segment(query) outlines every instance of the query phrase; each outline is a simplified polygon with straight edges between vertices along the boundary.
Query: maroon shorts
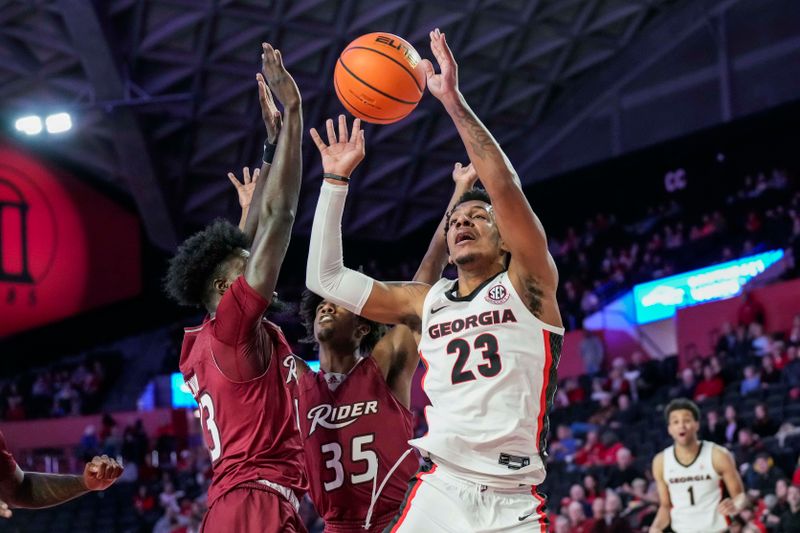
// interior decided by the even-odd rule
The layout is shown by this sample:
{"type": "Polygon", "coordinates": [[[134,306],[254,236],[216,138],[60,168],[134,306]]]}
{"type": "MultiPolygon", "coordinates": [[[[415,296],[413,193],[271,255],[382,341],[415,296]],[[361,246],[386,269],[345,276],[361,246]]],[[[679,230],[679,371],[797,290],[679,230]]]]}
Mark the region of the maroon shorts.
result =
{"type": "Polygon", "coordinates": [[[200,531],[204,533],[277,533],[282,532],[295,533],[308,533],[293,505],[282,496],[268,487],[263,487],[252,484],[247,484],[233,489],[216,500],[205,516],[200,531]]]}

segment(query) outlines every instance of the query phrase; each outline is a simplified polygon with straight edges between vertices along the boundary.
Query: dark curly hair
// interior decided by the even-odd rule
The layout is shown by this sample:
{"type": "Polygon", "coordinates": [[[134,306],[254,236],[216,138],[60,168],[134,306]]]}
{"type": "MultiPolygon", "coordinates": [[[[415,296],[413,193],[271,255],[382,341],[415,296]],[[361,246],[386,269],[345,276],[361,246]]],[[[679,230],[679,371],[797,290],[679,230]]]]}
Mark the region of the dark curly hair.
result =
{"type": "MultiPolygon", "coordinates": [[[[316,344],[317,342],[314,336],[314,324],[316,317],[317,307],[324,299],[306,288],[302,294],[299,310],[299,314],[301,321],[306,330],[306,336],[300,341],[305,343],[316,344]]],[[[370,328],[370,332],[363,337],[359,346],[361,353],[365,354],[371,352],[374,347],[386,332],[388,328],[384,325],[358,316],[359,320],[370,328]]]]}
{"type": "Polygon", "coordinates": [[[181,305],[200,307],[208,305],[211,293],[211,282],[218,277],[223,277],[226,260],[238,249],[246,250],[249,245],[247,237],[237,227],[222,219],[217,219],[204,229],[185,240],[171,259],[163,283],[163,288],[168,296],[181,305]]]}

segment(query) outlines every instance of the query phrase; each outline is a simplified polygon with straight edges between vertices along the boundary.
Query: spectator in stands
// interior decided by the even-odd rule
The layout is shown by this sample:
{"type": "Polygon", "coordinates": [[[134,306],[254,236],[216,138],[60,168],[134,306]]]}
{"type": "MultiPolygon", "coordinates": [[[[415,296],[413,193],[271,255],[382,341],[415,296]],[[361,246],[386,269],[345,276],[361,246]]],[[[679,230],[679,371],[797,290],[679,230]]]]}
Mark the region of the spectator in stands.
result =
{"type": "Polygon", "coordinates": [[[725,442],[729,444],[737,442],[739,433],[741,429],[736,410],[733,405],[727,405],[724,412],[725,420],[725,442]]]}
{"type": "Polygon", "coordinates": [[[717,375],[711,365],[706,365],[703,371],[704,379],[697,384],[695,389],[694,398],[695,401],[702,401],[711,398],[715,398],[721,396],[724,390],[724,382],[718,373],[717,375]]]}
{"type": "Polygon", "coordinates": [[[591,504],[594,510],[595,499],[596,500],[601,497],[602,493],[598,485],[597,479],[591,474],[586,474],[583,479],[583,485],[586,497],[586,501],[591,504]]]}
{"type": "Polygon", "coordinates": [[[586,374],[591,376],[599,373],[602,368],[605,356],[605,350],[602,341],[595,331],[584,329],[584,335],[580,345],[580,349],[581,357],[583,361],[586,374]]]}
{"type": "Polygon", "coordinates": [[[781,373],[776,369],[772,355],[768,354],[765,354],[762,359],[761,380],[762,386],[780,383],[782,379],[781,373]]]}
{"type": "Polygon", "coordinates": [[[616,466],[611,469],[607,482],[607,486],[612,489],[620,489],[624,492],[629,492],[632,490],[631,485],[634,479],[643,477],[643,474],[633,466],[633,456],[630,450],[626,448],[620,448],[616,454],[616,466]]]}
{"type": "Polygon", "coordinates": [[[726,442],[725,433],[725,423],[720,420],[718,411],[714,409],[709,409],[706,413],[707,421],[705,425],[701,427],[701,438],[721,445],[726,442]]]}
{"type": "Polygon", "coordinates": [[[753,323],[764,324],[764,306],[758,301],[749,288],[745,287],[742,293],[742,302],[737,312],[737,316],[739,320],[739,325],[748,326],[753,323]]]}
{"type": "Polygon", "coordinates": [[[617,400],[617,404],[618,410],[612,417],[610,425],[613,428],[627,427],[635,423],[639,417],[639,413],[636,405],[632,403],[629,396],[625,394],[621,394],[617,400]]]}
{"type": "Polygon", "coordinates": [[[5,416],[8,421],[15,421],[24,420],[26,417],[26,412],[23,403],[23,396],[19,391],[16,383],[11,383],[8,394],[6,398],[7,403],[5,416]]]}
{"type": "Polygon", "coordinates": [[[568,515],[570,526],[569,531],[573,533],[590,533],[591,521],[587,519],[583,506],[580,502],[574,501],[568,505],[568,515]]]}
{"type": "Polygon", "coordinates": [[[587,433],[585,443],[575,455],[574,459],[574,463],[584,466],[592,466],[600,464],[600,455],[603,450],[603,448],[599,440],[599,434],[595,429],[587,433]]]}
{"type": "Polygon", "coordinates": [[[778,423],[770,418],[767,411],[767,406],[763,403],[758,403],[754,408],[754,419],[751,425],[752,431],[757,435],[762,438],[773,436],[778,431],[779,425],[778,423]]]}
{"type": "Polygon", "coordinates": [[[752,339],[750,338],[747,326],[739,325],[736,329],[736,342],[734,346],[733,357],[735,361],[745,361],[750,355],[753,349],[752,344],[752,339]]]}
{"type": "Polygon", "coordinates": [[[788,489],[787,498],[790,508],[790,509],[781,516],[778,532],[787,533],[800,531],[800,486],[793,485],[788,489]]]}
{"type": "Polygon", "coordinates": [[[634,533],[627,520],[620,515],[622,508],[622,501],[619,495],[613,491],[607,491],[605,499],[605,510],[603,519],[595,523],[591,531],[593,533],[634,533]]]}
{"type": "Polygon", "coordinates": [[[570,498],[570,503],[579,503],[582,507],[582,511],[585,517],[591,515],[591,506],[586,497],[586,493],[582,485],[576,483],[571,486],[569,494],[570,498]]]}
{"type": "Polygon", "coordinates": [[[733,353],[736,342],[736,335],[732,325],[729,321],[722,324],[722,325],[720,334],[715,347],[715,354],[725,353],[729,354],[733,353]]]}
{"type": "Polygon", "coordinates": [[[775,486],[778,480],[784,477],[784,473],[777,467],[773,465],[772,458],[766,453],[761,452],[757,455],[755,460],[750,468],[745,475],[745,483],[749,492],[758,497],[768,494],[775,486]]]}
{"type": "Polygon", "coordinates": [[[765,332],[762,323],[754,322],[749,326],[753,352],[756,356],[761,357],[769,353],[771,346],[771,340],[765,332]]]}
{"type": "Polygon", "coordinates": [[[774,493],[777,500],[775,507],[774,506],[773,511],[779,518],[785,511],[789,510],[789,505],[787,500],[788,494],[789,480],[783,477],[776,482],[774,493]]]}
{"type": "Polygon", "coordinates": [[[579,440],[574,437],[571,428],[565,424],[561,424],[557,427],[556,440],[551,443],[548,451],[555,460],[567,461],[571,459],[578,450],[580,444],[579,440]]]}
{"type": "Polygon", "coordinates": [[[785,384],[791,388],[800,388],[800,359],[798,356],[798,347],[793,345],[787,349],[786,358],[786,363],[782,372],[782,379],[785,384]]]}
{"type": "Polygon", "coordinates": [[[744,427],[738,432],[737,446],[733,448],[733,453],[737,464],[741,468],[747,467],[754,459],[756,455],[763,447],[762,443],[758,440],[749,428],[744,427]]]}
{"type": "Polygon", "coordinates": [[[615,414],[617,410],[613,402],[612,395],[607,392],[599,396],[599,408],[595,413],[591,415],[588,421],[591,424],[597,426],[604,426],[608,425],[611,419],[615,414]]]}
{"type": "Polygon", "coordinates": [[[570,520],[564,516],[560,515],[556,517],[554,522],[555,526],[554,533],[570,533],[570,526],[571,528],[570,520]]]}
{"type": "Polygon", "coordinates": [[[100,448],[100,442],[97,435],[96,426],[89,424],[84,430],[83,436],[81,438],[78,447],[78,453],[80,458],[85,461],[89,460],[94,456],[99,454],[100,448]]]}
{"type": "Polygon", "coordinates": [[[690,398],[694,397],[695,388],[696,388],[695,374],[691,368],[684,368],[680,374],[680,384],[674,388],[671,394],[672,397],[683,397],[690,398]]]}
{"type": "Polygon", "coordinates": [[[174,511],[176,514],[180,512],[179,500],[184,496],[184,492],[181,490],[176,490],[174,485],[170,480],[164,484],[163,490],[159,496],[159,502],[162,508],[168,511],[174,511]]]}
{"type": "MultiPolygon", "coordinates": [[[[800,346],[800,314],[794,315],[792,326],[789,332],[787,340],[790,346],[800,346]]],[[[800,221],[800,217],[798,217],[798,221],[800,221]]]]}
{"type": "Polygon", "coordinates": [[[635,351],[631,356],[631,360],[626,377],[634,383],[632,393],[635,400],[642,398],[649,398],[660,380],[659,375],[658,362],[647,357],[643,351],[635,351]]]}
{"type": "Polygon", "coordinates": [[[567,379],[564,386],[569,403],[569,405],[573,405],[584,402],[586,398],[586,393],[579,383],[577,379],[567,379]]]}
{"type": "Polygon", "coordinates": [[[753,365],[749,365],[744,368],[744,378],[740,384],[740,395],[745,396],[761,389],[761,376],[753,365]]]}

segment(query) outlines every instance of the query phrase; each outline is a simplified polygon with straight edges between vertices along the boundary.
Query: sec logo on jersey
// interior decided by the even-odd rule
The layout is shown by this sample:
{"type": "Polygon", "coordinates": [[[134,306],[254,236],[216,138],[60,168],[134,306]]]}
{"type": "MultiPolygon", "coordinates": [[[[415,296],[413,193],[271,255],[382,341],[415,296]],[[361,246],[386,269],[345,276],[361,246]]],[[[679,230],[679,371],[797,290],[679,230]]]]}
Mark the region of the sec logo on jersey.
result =
{"type": "Polygon", "coordinates": [[[501,284],[498,284],[488,289],[485,298],[487,302],[495,304],[503,304],[508,300],[510,295],[508,290],[501,284]]]}

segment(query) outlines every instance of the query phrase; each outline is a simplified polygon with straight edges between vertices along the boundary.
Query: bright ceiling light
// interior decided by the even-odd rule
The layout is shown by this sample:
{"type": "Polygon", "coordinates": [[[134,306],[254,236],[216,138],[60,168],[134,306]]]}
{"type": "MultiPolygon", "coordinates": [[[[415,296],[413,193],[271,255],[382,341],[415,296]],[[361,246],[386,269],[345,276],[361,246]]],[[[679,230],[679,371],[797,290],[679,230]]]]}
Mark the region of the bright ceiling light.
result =
{"type": "Polygon", "coordinates": [[[50,115],[45,119],[46,127],[48,132],[52,134],[62,133],[71,129],[72,125],[71,116],[67,113],[63,112],[50,115]]]}
{"type": "Polygon", "coordinates": [[[17,130],[28,135],[35,135],[41,133],[43,127],[41,118],[38,116],[33,115],[22,117],[16,120],[15,125],[17,130]]]}

